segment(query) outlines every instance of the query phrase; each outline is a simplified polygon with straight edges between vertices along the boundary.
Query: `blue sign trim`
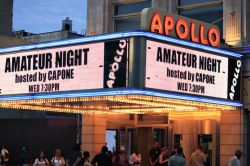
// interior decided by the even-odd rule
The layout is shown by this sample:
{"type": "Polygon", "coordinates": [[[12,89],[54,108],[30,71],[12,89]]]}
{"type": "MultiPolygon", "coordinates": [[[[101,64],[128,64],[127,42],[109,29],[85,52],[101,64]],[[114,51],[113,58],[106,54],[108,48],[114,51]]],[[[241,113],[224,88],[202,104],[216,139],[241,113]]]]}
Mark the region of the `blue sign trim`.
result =
{"type": "MultiPolygon", "coordinates": [[[[193,48],[216,53],[222,54],[228,57],[241,58],[243,55],[236,53],[218,48],[213,47],[191,42],[178,39],[166,36],[144,31],[127,31],[129,32],[124,32],[105,34],[93,36],[84,37],[75,39],[71,39],[58,41],[48,42],[37,44],[26,45],[14,47],[4,48],[0,49],[0,53],[5,53],[21,51],[26,51],[36,49],[41,49],[61,46],[65,46],[77,44],[82,44],[91,42],[95,42],[122,38],[137,37],[145,37],[159,40],[193,48]]],[[[227,100],[213,99],[202,97],[193,96],[189,95],[177,94],[169,92],[162,92],[154,90],[138,89],[129,89],[125,88],[123,89],[106,89],[87,91],[89,90],[81,91],[76,91],[62,92],[52,93],[30,94],[19,95],[5,96],[0,96],[0,101],[28,100],[39,99],[63,98],[74,97],[85,97],[96,96],[119,95],[127,95],[131,94],[146,95],[169,98],[202,102],[232,106],[238,107],[242,107],[244,105],[240,102],[227,100]]]]}
{"type": "Polygon", "coordinates": [[[240,54],[236,53],[218,48],[213,47],[196,43],[166,36],[164,35],[160,35],[158,34],[145,31],[137,30],[139,31],[118,32],[116,33],[104,34],[93,36],[89,36],[80,38],[63,40],[58,41],[48,42],[37,44],[26,45],[13,47],[5,48],[0,49],[0,53],[5,53],[21,51],[25,51],[35,49],[41,49],[45,48],[62,46],[66,45],[79,44],[92,42],[96,42],[106,40],[116,39],[120,38],[139,37],[147,37],[152,39],[156,39],[181,45],[195,48],[216,53],[222,54],[229,57],[241,58],[243,56],[240,54]]]}

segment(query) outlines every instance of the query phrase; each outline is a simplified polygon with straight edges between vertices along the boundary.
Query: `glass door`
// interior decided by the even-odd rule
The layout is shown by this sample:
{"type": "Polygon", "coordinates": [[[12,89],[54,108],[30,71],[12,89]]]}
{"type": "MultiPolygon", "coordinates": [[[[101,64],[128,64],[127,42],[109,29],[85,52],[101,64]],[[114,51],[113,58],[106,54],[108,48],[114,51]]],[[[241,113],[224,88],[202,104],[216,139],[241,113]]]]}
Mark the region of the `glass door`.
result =
{"type": "Polygon", "coordinates": [[[204,153],[208,156],[207,161],[207,162],[206,166],[212,166],[212,161],[213,161],[212,157],[213,155],[212,151],[213,153],[212,149],[213,145],[212,135],[210,134],[201,134],[199,135],[198,136],[198,146],[201,146],[203,149],[204,153]]]}

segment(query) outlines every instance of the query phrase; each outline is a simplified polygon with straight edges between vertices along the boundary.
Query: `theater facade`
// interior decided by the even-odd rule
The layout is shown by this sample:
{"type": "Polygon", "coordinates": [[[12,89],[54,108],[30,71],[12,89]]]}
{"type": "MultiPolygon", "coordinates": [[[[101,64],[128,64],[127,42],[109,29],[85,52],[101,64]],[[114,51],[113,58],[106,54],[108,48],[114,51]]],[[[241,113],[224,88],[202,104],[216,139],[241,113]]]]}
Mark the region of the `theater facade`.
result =
{"type": "MultiPolygon", "coordinates": [[[[0,89],[0,107],[13,109],[38,111],[59,112],[82,115],[81,122],[81,144],[82,150],[90,151],[93,156],[100,151],[100,147],[106,144],[111,150],[119,146],[124,146],[129,154],[137,147],[142,155],[142,166],[148,165],[148,152],[154,140],[159,141],[161,146],[167,146],[170,150],[175,143],[183,147],[187,162],[194,149],[198,146],[202,146],[207,154],[211,166],[219,165],[226,166],[229,158],[233,155],[236,149],[240,149],[244,152],[246,143],[243,105],[241,101],[241,55],[218,47],[217,31],[213,29],[207,32],[199,26],[200,28],[193,29],[193,34],[189,35],[188,27],[194,28],[194,24],[188,21],[174,22],[174,19],[169,18],[169,22],[161,24],[166,18],[162,19],[156,18],[154,13],[153,31],[135,31],[105,34],[75,39],[0,49],[0,76],[1,80],[0,89]],[[167,34],[174,30],[176,24],[181,29],[175,34],[178,38],[167,36],[162,32],[161,27],[167,34]],[[209,39],[203,36],[199,36],[198,32],[210,35],[209,39]],[[192,41],[184,40],[192,36],[192,41]]],[[[247,160],[243,157],[242,164],[247,160]]],[[[151,25],[153,21],[146,23],[151,25]]]]}
{"type": "Polygon", "coordinates": [[[116,144],[125,146],[130,152],[136,145],[140,150],[145,160],[147,156],[147,151],[152,144],[153,140],[158,140],[161,144],[171,148],[175,143],[183,146],[187,159],[195,147],[199,145],[204,146],[211,159],[211,165],[216,165],[217,162],[225,162],[230,156],[224,154],[230,151],[243,148],[242,116],[240,93],[241,55],[220,49],[143,31],[134,31],[132,32],[116,33],[48,43],[1,49],[0,68],[2,81],[1,86],[1,107],[25,110],[61,112],[82,114],[82,149],[97,153],[102,145],[106,143],[106,131],[115,132],[117,136],[116,144]]]}

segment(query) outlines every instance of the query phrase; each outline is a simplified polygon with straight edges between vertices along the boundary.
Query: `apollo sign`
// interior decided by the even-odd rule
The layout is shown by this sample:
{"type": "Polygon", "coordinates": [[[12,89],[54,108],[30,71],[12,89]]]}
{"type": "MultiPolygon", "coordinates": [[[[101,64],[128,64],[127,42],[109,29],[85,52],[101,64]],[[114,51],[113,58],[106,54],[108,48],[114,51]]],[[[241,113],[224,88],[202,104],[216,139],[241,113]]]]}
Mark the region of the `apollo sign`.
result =
{"type": "Polygon", "coordinates": [[[156,10],[151,8],[147,8],[142,11],[141,24],[141,28],[144,30],[148,30],[152,32],[168,36],[176,37],[181,39],[212,46],[214,47],[218,47],[220,43],[220,35],[218,27],[214,25],[207,24],[207,23],[195,20],[181,16],[172,14],[165,12],[156,10]]]}

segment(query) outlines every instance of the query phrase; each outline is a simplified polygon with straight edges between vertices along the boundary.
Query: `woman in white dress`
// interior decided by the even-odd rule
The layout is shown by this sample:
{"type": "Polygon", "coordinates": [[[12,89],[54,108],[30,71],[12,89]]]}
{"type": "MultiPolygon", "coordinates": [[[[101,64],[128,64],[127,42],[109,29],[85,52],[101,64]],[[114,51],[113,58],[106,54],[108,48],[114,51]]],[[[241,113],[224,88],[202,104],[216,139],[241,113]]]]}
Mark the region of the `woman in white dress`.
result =
{"type": "Polygon", "coordinates": [[[61,150],[60,149],[56,149],[55,152],[55,156],[52,158],[51,163],[52,166],[65,166],[65,161],[63,157],[61,155],[61,150]]]}
{"type": "Polygon", "coordinates": [[[83,166],[91,166],[90,155],[91,154],[87,151],[86,151],[84,152],[83,153],[83,166]]]}
{"type": "Polygon", "coordinates": [[[40,151],[39,154],[38,159],[37,157],[33,165],[34,166],[49,166],[50,164],[46,157],[45,156],[44,152],[42,151],[40,151]]]}

